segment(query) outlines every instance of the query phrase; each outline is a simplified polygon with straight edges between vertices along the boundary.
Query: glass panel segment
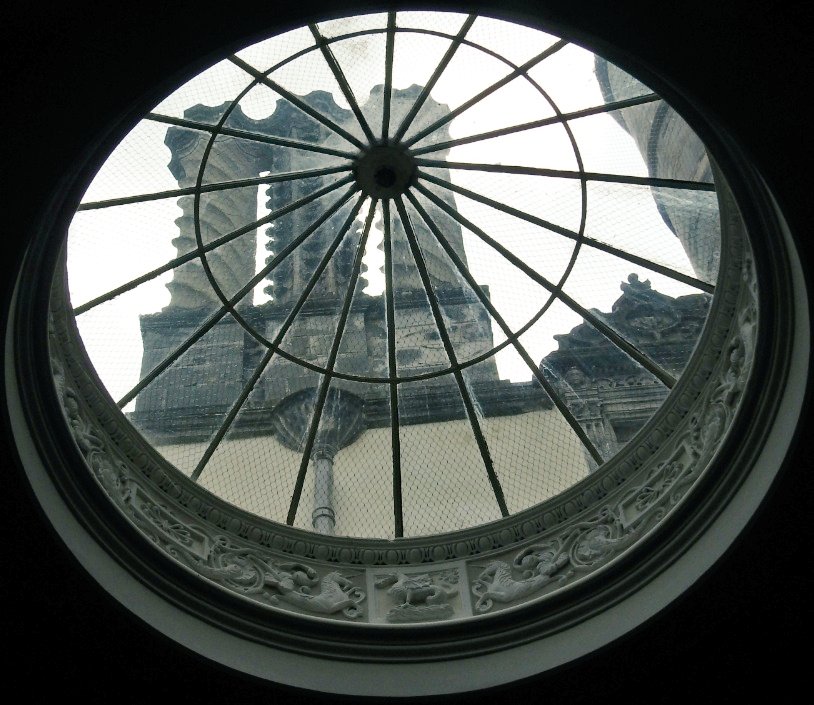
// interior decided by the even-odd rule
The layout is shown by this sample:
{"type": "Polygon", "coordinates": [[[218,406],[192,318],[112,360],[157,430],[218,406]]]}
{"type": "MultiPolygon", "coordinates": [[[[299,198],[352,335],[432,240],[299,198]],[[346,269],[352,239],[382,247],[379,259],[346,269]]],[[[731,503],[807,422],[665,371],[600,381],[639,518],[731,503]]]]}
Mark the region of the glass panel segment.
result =
{"type": "MultiPolygon", "coordinates": [[[[667,225],[659,211],[650,187],[626,184],[592,182],[587,185],[589,206],[587,212],[586,235],[625,251],[638,255],[691,276],[698,276],[681,241],[667,225]]],[[[714,195],[702,192],[684,192],[680,194],[674,192],[675,203],[683,202],[710,202],[709,227],[704,228],[700,222],[697,230],[699,243],[704,242],[711,249],[718,250],[717,203],[714,195]]]]}
{"type": "MultiPolygon", "coordinates": [[[[76,213],[71,223],[68,238],[68,263],[70,299],[73,306],[77,307],[161,266],[178,255],[171,239],[177,235],[175,220],[181,213],[176,201],[169,199],[76,213]],[[98,262],[105,262],[105,267],[99,267],[98,262]]],[[[166,292],[160,284],[156,290],[160,299],[166,292]]],[[[165,283],[172,275],[166,273],[161,283],[165,283]]]]}
{"type": "MultiPolygon", "coordinates": [[[[393,65],[393,101],[391,107],[391,133],[394,134],[421,92],[421,87],[425,86],[451,45],[451,40],[427,34],[410,32],[396,32],[394,42],[393,65]]],[[[415,131],[424,124],[414,120],[409,130],[415,131]]],[[[398,18],[404,13],[399,13],[398,18]]]]}
{"type": "Polygon", "coordinates": [[[151,112],[178,117],[188,117],[214,124],[219,120],[228,103],[234,100],[240,92],[253,82],[253,78],[229,61],[223,60],[197,75],[184,84],[153,108],[151,112]],[[210,108],[199,113],[192,108],[196,106],[210,108]],[[212,110],[215,106],[223,106],[221,111],[212,110]]]}
{"type": "Polygon", "coordinates": [[[531,28],[501,20],[479,16],[468,33],[466,39],[483,46],[499,54],[515,64],[520,65],[556,42],[559,38],[536,29],[531,28]]]}
{"type": "MultiPolygon", "coordinates": [[[[558,123],[475,141],[453,146],[447,150],[440,150],[418,155],[430,159],[445,159],[456,162],[508,164],[531,167],[574,171],[578,169],[578,163],[573,145],[563,124],[558,123]]],[[[526,124],[508,115],[499,128],[526,124]]],[[[479,130],[472,133],[477,136],[488,132],[479,130]]],[[[419,148],[423,147],[426,142],[422,140],[419,148]]],[[[455,119],[452,125],[457,128],[455,119]]]]}
{"type": "MultiPolygon", "coordinates": [[[[533,359],[540,359],[540,369],[603,457],[609,459],[643,426],[661,405],[669,392],[663,384],[589,325],[580,321],[563,304],[557,303],[551,307],[550,315],[521,337],[521,343],[529,349],[548,350],[541,356],[533,354],[533,359]],[[621,428],[625,431],[617,437],[615,428],[621,428]],[[552,330],[559,331],[552,336],[552,330]]],[[[586,452],[586,458],[592,470],[597,466],[586,452]]]]}
{"type": "MultiPolygon", "coordinates": [[[[136,397],[134,410],[128,413],[129,420],[166,458],[187,475],[191,474],[205,451],[210,439],[220,426],[252,371],[244,358],[245,332],[235,319],[227,315],[162,373],[136,397]]],[[[192,317],[185,318],[177,315],[171,318],[157,319],[153,326],[175,327],[175,335],[169,336],[167,330],[161,331],[162,341],[179,343],[190,332],[192,317]]],[[[149,366],[155,358],[169,355],[172,351],[167,347],[150,346],[144,354],[143,367],[149,366]]],[[[153,330],[153,339],[144,342],[154,342],[156,330],[153,330]]]]}
{"type": "Polygon", "coordinates": [[[199,262],[193,261],[123,294],[88,311],[77,318],[77,324],[86,350],[105,387],[115,401],[120,398],[199,327],[200,323],[217,310],[220,304],[206,282],[199,262]],[[162,311],[173,303],[172,314],[166,314],[162,311]]]}
{"type": "MultiPolygon", "coordinates": [[[[415,148],[421,148],[448,139],[442,134],[447,131],[451,140],[536,120],[554,117],[555,113],[551,105],[529,81],[518,77],[464,111],[445,126],[415,142],[415,148]],[[507,110],[507,106],[512,106],[512,110],[507,110]]],[[[493,81],[477,87],[458,75],[457,80],[464,85],[458,87],[450,99],[434,91],[433,95],[439,103],[447,103],[451,110],[478,93],[493,81]]],[[[476,56],[469,56],[468,60],[478,68],[486,61],[490,66],[499,62],[478,52],[476,56]]],[[[499,63],[499,69],[493,72],[498,80],[511,71],[509,66],[499,63]]],[[[512,153],[502,155],[495,163],[514,163],[512,153]]],[[[545,152],[537,152],[538,159],[544,160],[545,152]]],[[[494,149],[494,145],[484,145],[484,149],[494,149]]],[[[422,111],[418,118],[426,117],[422,111]]],[[[471,52],[478,51],[463,46],[471,52]]],[[[527,145],[526,152],[532,147],[527,145]]],[[[448,70],[452,69],[453,60],[448,70]]],[[[538,162],[536,166],[544,165],[538,162]]]]}
{"type": "Polygon", "coordinates": [[[613,329],[656,360],[668,366],[676,376],[681,373],[700,333],[708,311],[710,296],[692,287],[600,251],[584,248],[562,290],[578,303],[595,314],[613,329]],[[675,339],[683,341],[682,354],[659,352],[661,344],[675,339]]]}
{"type": "Polygon", "coordinates": [[[578,179],[557,178],[528,175],[483,172],[458,169],[449,169],[450,176],[445,175],[442,169],[434,167],[421,167],[421,171],[448,181],[452,181],[454,185],[467,189],[492,200],[575,232],[579,231],[582,218],[582,196],[581,185],[578,179]]]}
{"type": "MultiPolygon", "coordinates": [[[[407,140],[425,126],[444,116],[447,110],[452,111],[481,92],[492,84],[498,81],[511,71],[505,64],[477,49],[466,45],[460,45],[444,71],[431,91],[431,97],[434,102],[429,101],[420,109],[412,126],[406,133],[407,140]],[[439,109],[438,105],[445,107],[439,109]]],[[[466,129],[473,129],[469,121],[463,120],[465,127],[460,128],[463,135],[467,134],[466,129]]],[[[448,131],[450,127],[444,127],[438,133],[448,131]]],[[[476,119],[472,118],[474,126],[478,124],[476,119]]],[[[470,111],[461,114],[461,119],[470,111]]],[[[459,136],[453,132],[452,136],[459,136]]]]}
{"type": "MultiPolygon", "coordinates": [[[[382,32],[377,34],[360,36],[332,43],[330,49],[343,73],[362,112],[375,135],[379,136],[383,103],[383,95],[382,90],[385,78],[384,72],[386,41],[386,34],[382,32]]],[[[386,24],[386,15],[379,15],[384,18],[386,24]]]]}
{"type": "Polygon", "coordinates": [[[343,95],[334,75],[321,52],[317,49],[302,55],[269,74],[269,78],[286,90],[300,97],[326,117],[357,137],[362,139],[363,135],[361,128],[350,110],[350,106],[343,95]]]}
{"type": "Polygon", "coordinates": [[[484,362],[464,370],[464,376],[480,416],[480,426],[488,445],[510,512],[521,511],[563,491],[589,474],[589,467],[582,443],[550,400],[537,380],[509,384],[488,382],[479,368],[484,362]]]}
{"type": "Polygon", "coordinates": [[[260,71],[264,72],[297,53],[309,47],[314,47],[314,39],[307,27],[301,27],[259,42],[236,52],[236,55],[260,71]]]}
{"type": "MultiPolygon", "coordinates": [[[[285,406],[275,381],[288,374],[290,363],[274,355],[261,378],[253,394],[249,396],[224,439],[219,445],[200,477],[200,484],[237,506],[274,521],[285,522],[302,456],[301,446],[313,413],[313,406],[307,393],[299,395],[307,398],[299,405],[291,402],[300,399],[293,396],[285,406]]],[[[302,528],[310,528],[310,506],[306,504],[303,516],[302,528]]],[[[313,496],[312,479],[306,476],[306,486],[302,493],[309,498],[313,496]]],[[[318,385],[321,378],[315,375],[310,381],[314,385],[318,385]]],[[[259,357],[263,354],[258,350],[254,357],[259,357]]],[[[289,390],[292,396],[299,390],[289,390]]]]}
{"type": "MultiPolygon", "coordinates": [[[[156,193],[179,188],[179,183],[172,173],[172,154],[166,143],[168,126],[143,119],[125,136],[99,170],[82,198],[83,203],[102,201],[110,199],[156,193]]],[[[198,141],[206,139],[207,135],[203,132],[184,130],[183,138],[189,143],[190,151],[186,158],[187,169],[195,173],[199,166],[203,147],[196,149],[198,141]]]]}
{"type": "Polygon", "coordinates": [[[451,375],[437,380],[399,384],[400,437],[405,536],[418,536],[459,529],[500,518],[500,512],[457,385],[451,375]]]}
{"type": "MultiPolygon", "coordinates": [[[[464,196],[428,182],[421,182],[427,189],[448,202],[463,218],[504,247],[539,274],[556,283],[565,272],[570,261],[576,244],[573,240],[464,196]]],[[[515,287],[523,288],[528,284],[541,288],[477,235],[419,193],[417,197],[422,206],[426,207],[443,231],[454,226],[453,221],[462,230],[466,260],[477,280],[489,284],[492,289],[502,288],[507,296],[526,297],[528,289],[513,295],[509,290],[515,287]]]]}
{"type": "MultiPolygon", "coordinates": [[[[346,536],[394,538],[393,475],[393,455],[389,384],[364,384],[357,387],[358,397],[363,403],[362,431],[336,454],[333,466],[333,494],[336,519],[336,534],[346,536]]],[[[347,389],[347,383],[334,379],[333,389],[347,389]]],[[[345,411],[346,416],[353,412],[345,411]]]]}
{"type": "Polygon", "coordinates": [[[458,13],[444,12],[404,11],[397,14],[397,27],[402,28],[422,29],[443,32],[452,35],[456,35],[468,15],[458,13]]]}
{"type": "Polygon", "coordinates": [[[351,33],[375,29],[385,29],[387,22],[387,13],[372,13],[362,15],[319,22],[318,27],[320,32],[323,36],[328,38],[335,37],[351,33]]]}
{"type": "MultiPolygon", "coordinates": [[[[405,230],[394,207],[391,211],[393,225],[391,229],[393,260],[393,294],[395,309],[396,349],[397,371],[400,378],[449,368],[450,361],[443,344],[423,282],[408,242],[405,230]]],[[[450,270],[447,262],[430,254],[425,259],[430,278],[437,283],[454,280],[454,275],[450,270]]],[[[432,237],[430,233],[423,231],[415,234],[422,246],[432,237]]]]}
{"type": "MultiPolygon", "coordinates": [[[[464,363],[473,358],[489,353],[494,348],[493,331],[496,327],[489,312],[465,278],[457,265],[440,243],[424,219],[410,204],[406,207],[418,236],[423,258],[437,262],[449,273],[449,278],[435,287],[433,292],[441,313],[445,329],[458,363],[464,363]]],[[[460,253],[460,238],[460,230],[450,218],[434,207],[432,211],[425,211],[434,227],[440,232],[462,265],[466,268],[466,253],[460,253]]],[[[493,368],[489,376],[496,379],[496,372],[493,368]]]]}
{"type": "MultiPolygon", "coordinates": [[[[603,104],[606,100],[595,72],[595,54],[573,44],[570,44],[530,70],[529,74],[551,97],[561,112],[575,111],[603,104]]],[[[647,86],[625,73],[617,69],[619,77],[611,100],[619,100],[643,95],[653,92],[647,86]]]]}

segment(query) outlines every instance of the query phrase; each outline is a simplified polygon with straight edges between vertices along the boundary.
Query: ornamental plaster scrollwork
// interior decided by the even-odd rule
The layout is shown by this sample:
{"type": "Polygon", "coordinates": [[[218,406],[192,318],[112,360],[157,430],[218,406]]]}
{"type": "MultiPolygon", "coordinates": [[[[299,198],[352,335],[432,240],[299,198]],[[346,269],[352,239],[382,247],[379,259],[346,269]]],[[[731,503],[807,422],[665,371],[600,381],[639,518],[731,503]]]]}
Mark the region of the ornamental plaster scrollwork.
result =
{"type": "Polygon", "coordinates": [[[536,594],[547,588],[560,586],[578,574],[587,572],[630,544],[635,538],[635,531],[625,532],[618,517],[607,507],[603,507],[592,519],[579,522],[558,537],[544,543],[528,546],[515,555],[511,563],[503,560],[496,560],[485,566],[472,583],[471,592],[478,597],[474,609],[479,612],[488,612],[496,603],[510,603],[536,594]]]}
{"type": "Polygon", "coordinates": [[[81,400],[76,390],[67,382],[63,365],[60,359],[51,355],[51,369],[62,410],[72,436],[93,475],[108,495],[120,509],[124,508],[130,489],[128,478],[128,470],[126,466],[117,466],[112,460],[101,435],[96,433],[93,424],[80,412],[81,400]]]}
{"type": "MultiPolygon", "coordinates": [[[[471,587],[472,593],[478,598],[474,607],[477,612],[487,612],[496,602],[508,603],[536,593],[553,581],[554,574],[559,572],[569,561],[568,557],[554,541],[547,545],[530,547],[518,554],[511,565],[505,561],[497,560],[488,564],[478,576],[471,587]],[[519,572],[523,577],[519,580],[513,576],[519,572]]],[[[555,579],[561,581],[570,575],[573,571],[567,571],[555,579]]]]}
{"type": "Polygon", "coordinates": [[[314,614],[332,615],[341,612],[344,616],[354,619],[364,616],[364,609],[361,605],[367,595],[351,581],[352,577],[337,571],[326,572],[321,578],[317,569],[302,563],[277,561],[266,555],[262,555],[252,548],[238,545],[226,536],[217,536],[214,541],[212,549],[205,559],[193,559],[185,562],[200,574],[235,591],[270,605],[279,606],[284,603],[314,614]],[[320,590],[313,593],[313,588],[318,585],[320,590]]]}

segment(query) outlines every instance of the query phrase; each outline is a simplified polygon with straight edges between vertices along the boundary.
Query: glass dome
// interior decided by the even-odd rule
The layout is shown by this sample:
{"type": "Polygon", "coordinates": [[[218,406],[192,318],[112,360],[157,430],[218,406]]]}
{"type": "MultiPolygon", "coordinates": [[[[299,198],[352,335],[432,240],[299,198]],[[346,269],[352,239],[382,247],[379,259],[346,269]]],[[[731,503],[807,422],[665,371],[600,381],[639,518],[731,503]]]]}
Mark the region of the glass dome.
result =
{"type": "MultiPolygon", "coordinates": [[[[634,630],[659,634],[659,645],[676,643],[676,632],[663,629],[666,607],[674,602],[687,662],[747,580],[757,589],[765,572],[751,569],[777,560],[776,525],[756,512],[788,455],[805,393],[809,350],[806,280],[772,187],[760,179],[765,163],[749,156],[757,141],[698,97],[704,78],[735,100],[759,132],[776,122],[760,118],[769,108],[741,99],[725,68],[749,56],[701,44],[721,62],[706,73],[697,47],[684,50],[674,28],[708,25],[689,15],[665,29],[654,20],[608,8],[607,26],[570,6],[564,15],[512,4],[487,10],[586,44],[643,80],[671,103],[668,107],[623,70],[586,52],[586,80],[595,92],[590,103],[570,103],[551,84],[535,79],[549,94],[577,141],[582,165],[545,164],[545,150],[458,157],[459,149],[566,127],[509,111],[470,131],[457,122],[478,108],[478,103],[448,121],[446,142],[536,123],[516,132],[444,147],[429,141],[395,149],[370,144],[322,48],[329,49],[371,131],[378,130],[375,87],[385,84],[390,27],[395,55],[402,34],[443,34],[450,47],[466,20],[473,23],[445,70],[468,45],[481,19],[458,18],[445,32],[438,17],[386,14],[358,31],[384,35],[383,75],[362,86],[351,76],[361,61],[341,56],[324,17],[308,4],[221,15],[222,22],[177,11],[193,23],[157,22],[143,7],[126,19],[119,46],[104,29],[90,42],[71,42],[88,58],[111,45],[110,60],[89,74],[52,47],[64,82],[50,83],[49,100],[29,90],[20,105],[45,105],[20,116],[29,177],[9,232],[25,250],[8,307],[6,415],[28,481],[8,516],[30,515],[17,562],[35,570],[35,578],[10,583],[24,598],[15,620],[61,638],[67,657],[47,665],[29,662],[22,669],[87,674],[147,673],[148,680],[165,665],[178,687],[211,682],[211,662],[285,684],[335,693],[406,696],[461,692],[515,682],[581,658],[634,630]],[[229,58],[243,85],[182,100],[178,108],[160,99],[214,60],[265,34],[303,26],[311,39],[290,55],[324,59],[323,69],[336,86],[287,84],[288,95],[253,109],[247,96],[227,113],[241,90],[269,86],[229,58]],[[506,208],[580,235],[580,223],[564,219],[577,199],[524,199],[522,187],[493,192],[493,179],[553,183],[557,178],[585,189],[585,227],[580,241],[525,219],[506,208]],[[501,455],[500,443],[533,449],[543,430],[560,427],[583,459],[581,479],[527,497],[556,476],[559,460],[548,443],[543,456],[501,455]],[[422,340],[444,365],[417,371],[398,356],[402,313],[425,301],[421,321],[436,335],[422,340]],[[589,131],[579,132],[581,121],[601,117],[638,169],[588,162],[589,131]],[[594,252],[629,259],[607,285],[574,287],[580,262],[594,252]],[[125,398],[275,258],[278,264],[217,322],[127,401],[125,398]],[[127,615],[126,640],[103,609],[108,593],[156,631],[154,646],[123,652],[123,643],[140,644],[145,631],[127,615]],[[357,350],[365,365],[343,362],[348,332],[361,319],[366,336],[380,319],[384,346],[357,350]],[[191,477],[268,351],[282,376],[262,373],[198,475],[191,477]],[[534,255],[537,237],[575,242],[572,272],[534,255]],[[486,312],[488,325],[470,326],[482,347],[464,348],[449,307],[486,312]],[[473,454],[458,453],[456,443],[409,446],[407,435],[460,428],[473,454]],[[315,340],[313,350],[274,338],[302,297],[286,335],[321,315],[330,325],[303,327],[315,340]],[[505,303],[507,267],[523,292],[525,278],[547,299],[505,303]],[[612,193],[641,192],[650,214],[644,237],[633,237],[640,214],[612,193]],[[717,600],[690,588],[705,573],[732,573],[717,600]],[[369,457],[381,458],[387,473],[352,474],[367,467],[352,457],[378,436],[382,444],[369,457]],[[560,307],[571,316],[542,346],[532,334],[560,307]],[[201,678],[178,677],[185,649],[207,658],[201,678]],[[427,387],[424,403],[393,425],[404,392],[427,387]],[[661,232],[687,259],[664,261],[647,249],[661,232]],[[503,517],[475,432],[475,418],[506,505],[503,517]],[[143,32],[161,52],[141,52],[129,30],[141,12],[143,32]],[[549,170],[528,175],[459,168],[463,164],[549,170]],[[140,286],[154,285],[157,300],[121,307],[140,286]],[[555,403],[556,395],[599,454],[597,461],[555,403]],[[360,149],[293,102],[297,100],[363,144],[360,149]],[[292,246],[331,205],[354,189],[345,204],[292,246]],[[627,219],[627,227],[604,233],[598,213],[627,219]],[[507,242],[509,216],[536,227],[507,242]],[[101,655],[87,669],[81,644],[97,643],[101,655]],[[154,123],[156,148],[139,141],[137,130],[154,123]],[[734,565],[723,553],[750,544],[746,560],[734,565]],[[658,59],[647,48],[651,29],[666,47],[658,59]],[[74,110],[58,113],[54,96],[70,96],[74,110]],[[420,497],[409,480],[422,476],[432,490],[420,497]],[[337,245],[306,297],[302,296],[330,248],[337,245]],[[397,536],[396,491],[401,485],[402,536],[397,536]],[[358,391],[380,385],[379,407],[358,391]],[[496,380],[470,376],[494,362],[496,380]],[[332,370],[327,362],[347,311],[332,370]],[[467,472],[476,473],[484,491],[474,495],[467,472]],[[470,223],[517,258],[512,263],[470,223]],[[116,158],[129,151],[129,166],[116,173],[116,158]],[[292,167],[284,156],[302,151],[304,163],[292,167]],[[444,325],[457,365],[450,359],[438,322],[444,325]],[[477,290],[508,324],[505,333],[477,290]],[[293,525],[286,523],[302,475],[293,525]],[[65,614],[81,615],[78,627],[66,628],[65,614]],[[506,363],[509,354],[522,363],[520,376],[506,363]]],[[[648,640],[631,661],[632,638],[602,651],[608,674],[626,670],[641,685],[635,664],[660,650],[648,640]]],[[[647,663],[653,693],[667,680],[683,690],[672,652],[647,663]]],[[[413,90],[417,99],[444,55],[422,78],[390,85],[390,116],[398,123],[398,92],[413,90]]],[[[520,66],[558,43],[555,38],[537,53],[521,54],[522,42],[494,50],[483,38],[476,43],[520,66]]],[[[474,96],[454,98],[431,88],[424,103],[452,112],[474,96]]],[[[516,78],[527,78],[570,47],[564,45],[516,78]]],[[[238,58],[262,75],[275,63],[238,58]]],[[[760,639],[749,627],[736,631],[743,645],[760,639]]]]}
{"type": "Polygon", "coordinates": [[[142,436],[181,473],[242,511],[319,534],[387,539],[428,536],[479,526],[532,508],[593,476],[647,425],[681,377],[704,330],[716,286],[721,253],[721,223],[709,156],[695,133],[656,93],[624,71],[575,44],[538,30],[482,16],[432,12],[400,12],[357,16],[305,26],[244,48],[207,69],[169,95],[127,134],[92,181],[69,228],[67,264],[71,304],[84,347],[103,385],[142,436]]]}

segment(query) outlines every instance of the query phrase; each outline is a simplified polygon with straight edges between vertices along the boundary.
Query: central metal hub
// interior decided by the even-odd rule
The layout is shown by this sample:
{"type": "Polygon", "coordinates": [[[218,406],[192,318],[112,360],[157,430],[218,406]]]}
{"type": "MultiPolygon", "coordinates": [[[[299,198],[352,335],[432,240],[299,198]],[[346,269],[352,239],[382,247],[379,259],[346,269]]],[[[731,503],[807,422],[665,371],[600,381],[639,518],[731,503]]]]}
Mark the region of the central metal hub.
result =
{"type": "Polygon", "coordinates": [[[412,182],[416,168],[412,157],[402,147],[384,145],[371,148],[363,153],[356,162],[355,171],[357,182],[364,193],[370,197],[382,199],[395,197],[403,194],[412,182]]]}

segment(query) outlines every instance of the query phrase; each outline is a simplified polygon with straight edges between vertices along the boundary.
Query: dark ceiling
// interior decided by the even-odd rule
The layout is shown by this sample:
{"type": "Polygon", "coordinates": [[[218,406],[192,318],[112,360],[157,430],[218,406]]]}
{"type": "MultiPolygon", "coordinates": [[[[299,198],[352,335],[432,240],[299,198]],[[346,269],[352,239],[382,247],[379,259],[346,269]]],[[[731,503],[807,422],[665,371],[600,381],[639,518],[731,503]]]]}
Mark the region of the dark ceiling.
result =
{"type": "MultiPolygon", "coordinates": [[[[4,34],[2,181],[4,185],[4,308],[25,243],[54,190],[112,120],[133,110],[133,100],[156,85],[156,103],[175,70],[202,60],[201,52],[245,44],[277,20],[296,22],[304,11],[340,11],[339,6],[312,0],[255,3],[246,5],[151,1],[108,5],[103,11],[86,1],[56,4],[4,3],[0,25],[4,34]]],[[[563,702],[709,702],[715,694],[729,702],[766,686],[780,700],[790,699],[792,685],[802,685],[809,672],[803,651],[810,624],[811,564],[805,552],[809,536],[811,434],[805,434],[761,511],[727,556],[682,599],[631,636],[569,668],[491,692],[442,700],[470,702],[506,697],[563,702]]],[[[809,208],[811,163],[802,147],[810,142],[803,102],[811,84],[810,17],[805,3],[761,3],[759,11],[747,11],[747,3],[692,0],[679,3],[646,3],[629,0],[554,0],[538,4],[501,0],[499,8],[581,26],[586,36],[623,45],[690,96],[694,104],[724,125],[748,151],[781,202],[809,265],[812,261],[809,208]]],[[[32,701],[55,688],[58,694],[76,693],[86,700],[146,701],[154,698],[201,702],[321,702],[320,697],[247,679],[205,663],[140,624],[92,582],[63,548],[37,509],[4,432],[2,485],[6,615],[2,621],[8,679],[32,701]]]]}

